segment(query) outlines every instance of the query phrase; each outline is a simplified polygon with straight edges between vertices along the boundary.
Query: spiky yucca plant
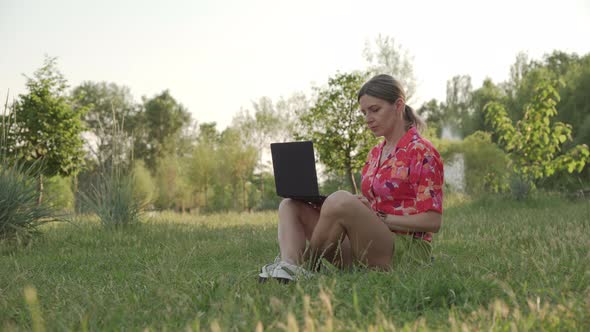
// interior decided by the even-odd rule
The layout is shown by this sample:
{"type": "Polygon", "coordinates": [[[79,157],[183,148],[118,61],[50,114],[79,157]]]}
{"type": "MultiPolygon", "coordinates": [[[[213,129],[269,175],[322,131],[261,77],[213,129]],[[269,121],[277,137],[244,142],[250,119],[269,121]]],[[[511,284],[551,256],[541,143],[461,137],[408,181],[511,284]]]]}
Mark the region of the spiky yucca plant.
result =
{"type": "Polygon", "coordinates": [[[129,171],[125,165],[126,156],[125,149],[125,143],[128,138],[123,130],[125,123],[117,121],[115,110],[113,108],[112,137],[110,154],[106,159],[108,162],[99,166],[100,172],[100,176],[97,183],[90,188],[89,192],[82,193],[83,202],[90,211],[96,213],[103,225],[109,227],[109,226],[118,227],[140,223],[147,204],[135,192],[134,177],[133,173],[129,171]]]}
{"type": "Polygon", "coordinates": [[[56,217],[51,209],[44,205],[38,205],[38,194],[36,184],[36,178],[39,174],[39,168],[37,165],[25,166],[23,163],[15,162],[11,165],[5,156],[0,156],[0,240],[7,240],[28,241],[33,235],[38,234],[37,227],[44,222],[52,221],[56,220],[56,217]]]}
{"type": "Polygon", "coordinates": [[[110,174],[101,177],[101,181],[94,185],[89,192],[83,195],[84,202],[90,211],[95,212],[104,226],[118,227],[140,223],[145,208],[144,203],[134,195],[133,179],[131,175],[124,175],[118,172],[111,172],[110,174]]]}

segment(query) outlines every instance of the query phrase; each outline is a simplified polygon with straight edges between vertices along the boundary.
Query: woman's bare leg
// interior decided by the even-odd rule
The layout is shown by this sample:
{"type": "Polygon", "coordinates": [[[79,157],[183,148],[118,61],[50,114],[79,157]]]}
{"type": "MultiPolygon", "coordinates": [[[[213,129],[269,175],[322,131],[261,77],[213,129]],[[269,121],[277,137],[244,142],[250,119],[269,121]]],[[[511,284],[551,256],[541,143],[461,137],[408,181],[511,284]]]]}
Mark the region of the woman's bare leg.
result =
{"type": "MultiPolygon", "coordinates": [[[[279,218],[278,237],[282,260],[292,264],[299,265],[303,263],[303,254],[306,248],[306,241],[310,241],[320,215],[319,208],[314,207],[307,203],[290,199],[285,199],[280,203],[279,210],[279,218]]],[[[350,265],[352,261],[348,239],[343,243],[342,254],[339,261],[346,266],[350,265]]]]}
{"type": "Polygon", "coordinates": [[[321,255],[327,259],[333,261],[340,240],[345,236],[349,239],[354,258],[370,267],[390,269],[393,252],[393,237],[389,229],[375,214],[372,210],[368,208],[356,197],[345,191],[338,191],[329,196],[324,203],[310,242],[310,247],[313,261],[321,255]]]}

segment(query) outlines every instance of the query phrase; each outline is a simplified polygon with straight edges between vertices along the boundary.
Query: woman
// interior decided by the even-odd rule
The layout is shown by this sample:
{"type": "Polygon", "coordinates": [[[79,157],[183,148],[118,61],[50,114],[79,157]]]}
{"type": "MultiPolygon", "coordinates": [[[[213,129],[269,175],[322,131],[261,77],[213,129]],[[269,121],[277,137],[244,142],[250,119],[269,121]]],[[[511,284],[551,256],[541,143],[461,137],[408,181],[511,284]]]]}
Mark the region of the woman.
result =
{"type": "Polygon", "coordinates": [[[418,130],[424,128],[424,123],[405,102],[405,94],[400,83],[389,75],[377,75],[364,84],[358,94],[358,101],[368,127],[377,137],[383,136],[384,140],[372,149],[362,170],[362,195],[355,196],[345,191],[339,191],[330,195],[319,208],[303,202],[289,199],[283,200],[279,207],[279,223],[278,236],[281,254],[274,263],[265,265],[259,275],[261,282],[273,278],[282,281],[290,281],[312,274],[302,266],[303,262],[315,269],[318,258],[322,257],[340,267],[350,266],[355,261],[372,268],[387,270],[401,263],[426,263],[430,261],[432,234],[440,229],[442,223],[443,177],[443,165],[439,154],[430,142],[420,136],[418,130]],[[307,240],[310,246],[306,251],[307,240]]]}

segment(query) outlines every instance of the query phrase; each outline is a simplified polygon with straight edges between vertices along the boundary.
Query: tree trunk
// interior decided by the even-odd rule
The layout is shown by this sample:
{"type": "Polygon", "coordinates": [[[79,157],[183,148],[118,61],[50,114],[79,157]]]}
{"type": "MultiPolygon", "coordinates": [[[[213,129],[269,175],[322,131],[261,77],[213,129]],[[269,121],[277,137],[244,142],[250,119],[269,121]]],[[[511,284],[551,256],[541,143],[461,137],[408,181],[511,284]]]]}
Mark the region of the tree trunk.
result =
{"type": "Polygon", "coordinates": [[[261,188],[261,202],[264,202],[264,182],[263,175],[262,172],[260,176],[261,188]]]}
{"type": "Polygon", "coordinates": [[[205,189],[204,187],[205,200],[204,204],[205,208],[207,208],[208,202],[208,184],[206,180],[205,182],[205,189]]]}
{"type": "Polygon", "coordinates": [[[246,195],[245,180],[242,179],[242,183],[243,199],[243,209],[246,210],[247,210],[247,204],[246,195]]]}
{"type": "Polygon", "coordinates": [[[38,205],[41,205],[43,201],[43,176],[44,175],[40,174],[38,180],[38,194],[39,192],[38,201],[38,205]]]}
{"type": "Polygon", "coordinates": [[[351,190],[355,195],[358,194],[358,190],[355,178],[354,179],[354,174],[351,167],[350,162],[346,167],[347,182],[349,182],[349,187],[351,190]]]}
{"type": "Polygon", "coordinates": [[[73,193],[74,203],[73,201],[74,212],[76,212],[80,211],[79,207],[78,206],[79,202],[78,185],[78,174],[75,174],[73,180],[73,193]]]}

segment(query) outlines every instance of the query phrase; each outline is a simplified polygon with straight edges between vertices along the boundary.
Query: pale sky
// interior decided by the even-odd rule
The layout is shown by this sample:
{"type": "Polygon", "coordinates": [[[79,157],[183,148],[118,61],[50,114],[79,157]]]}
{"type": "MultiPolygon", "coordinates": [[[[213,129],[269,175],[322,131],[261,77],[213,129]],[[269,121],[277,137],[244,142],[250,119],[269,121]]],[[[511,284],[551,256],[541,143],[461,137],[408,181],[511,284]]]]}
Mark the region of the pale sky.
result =
{"type": "Polygon", "coordinates": [[[120,0],[84,1],[0,0],[0,97],[3,103],[9,88],[11,96],[25,92],[25,74],[29,76],[42,65],[45,54],[57,57],[59,67],[72,88],[84,81],[105,81],[128,86],[137,102],[144,96],[151,97],[165,89],[191,112],[194,119],[200,122],[216,121],[223,129],[241,108],[251,108],[251,101],[267,95],[275,101],[281,96],[287,97],[298,91],[308,93],[312,86],[322,85],[337,72],[367,68],[362,53],[366,41],[374,40],[378,34],[395,38],[411,55],[418,84],[414,107],[433,97],[444,101],[447,80],[458,74],[470,74],[474,87],[479,87],[487,75],[497,82],[505,80],[518,52],[527,52],[531,58],[539,58],[555,49],[582,55],[590,52],[590,0],[426,1],[319,1],[299,0],[295,1],[265,0],[124,1],[120,0]]]}

